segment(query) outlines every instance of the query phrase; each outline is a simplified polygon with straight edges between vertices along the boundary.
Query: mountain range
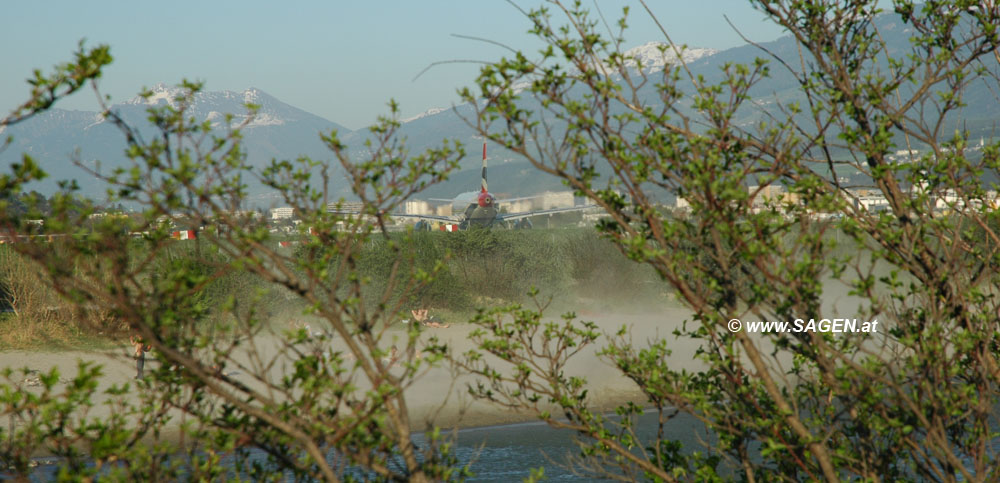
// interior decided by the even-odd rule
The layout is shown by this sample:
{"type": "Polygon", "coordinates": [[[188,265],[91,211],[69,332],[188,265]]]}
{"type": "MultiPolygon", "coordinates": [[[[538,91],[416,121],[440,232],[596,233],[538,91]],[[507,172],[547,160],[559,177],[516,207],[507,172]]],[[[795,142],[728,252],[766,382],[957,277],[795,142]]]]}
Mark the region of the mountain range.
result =
{"type": "MultiPolygon", "coordinates": [[[[86,166],[106,172],[125,163],[125,138],[120,129],[97,112],[50,109],[25,122],[9,127],[5,133],[13,137],[13,145],[0,155],[0,164],[7,165],[20,157],[21,152],[32,155],[51,176],[35,189],[43,193],[54,190],[59,179],[76,179],[84,194],[92,196],[101,192],[101,185],[93,177],[72,164],[72,159],[78,159],[86,166]]],[[[302,155],[329,158],[329,152],[317,134],[333,130],[350,131],[342,126],[287,104],[256,88],[241,91],[197,92],[188,114],[200,121],[209,121],[215,128],[224,128],[227,113],[233,114],[231,121],[235,126],[245,120],[247,115],[245,102],[259,105],[259,111],[242,133],[250,163],[259,166],[274,158],[282,159],[302,155]]],[[[139,96],[110,108],[147,140],[156,132],[148,120],[147,108],[174,103],[182,89],[159,84],[150,89],[151,95],[147,98],[139,96]]]]}
{"type": "MultiPolygon", "coordinates": [[[[294,159],[302,155],[321,160],[333,160],[333,155],[320,140],[319,134],[336,130],[351,152],[364,152],[364,142],[370,135],[366,129],[352,131],[334,122],[289,105],[258,89],[250,88],[243,91],[199,92],[188,114],[223,129],[227,113],[235,115],[230,122],[238,123],[245,119],[245,103],[250,102],[261,107],[242,133],[250,165],[261,166],[273,159],[294,159]]],[[[43,193],[55,191],[59,179],[76,179],[85,195],[99,197],[104,191],[94,178],[71,163],[74,158],[91,167],[107,170],[125,163],[123,134],[99,113],[52,109],[25,122],[9,127],[3,134],[13,136],[14,144],[0,154],[0,165],[6,166],[19,159],[22,152],[31,154],[51,176],[34,189],[43,193]]],[[[480,140],[466,122],[473,116],[472,105],[460,105],[449,108],[436,108],[405,120],[399,132],[414,153],[439,144],[443,138],[457,139],[466,145],[470,153],[476,153],[480,140]]],[[[548,190],[564,189],[558,179],[542,176],[521,157],[490,147],[490,187],[492,192],[515,196],[525,196],[548,190]]],[[[771,75],[753,88],[754,108],[741,110],[734,122],[750,126],[763,117],[767,106],[777,100],[784,102],[801,98],[795,78],[772,62],[771,75]]],[[[723,66],[734,62],[749,63],[756,57],[768,57],[757,47],[748,45],[721,51],[693,48],[684,50],[683,59],[693,74],[703,76],[707,82],[720,81],[723,66]]],[[[148,97],[138,97],[112,106],[112,110],[147,137],[155,132],[146,119],[148,107],[173,102],[180,89],[160,84],[152,88],[148,97]]],[[[999,116],[993,108],[997,103],[993,91],[978,84],[971,86],[966,96],[969,106],[961,112],[966,130],[987,135],[999,116]]],[[[426,190],[423,197],[448,197],[478,187],[480,159],[473,154],[462,160],[460,169],[447,182],[426,190]]],[[[655,41],[627,51],[634,67],[641,67],[647,73],[658,72],[677,60],[670,49],[665,50],[655,41]]],[[[891,50],[897,52],[909,50],[909,30],[893,15],[883,15],[876,18],[876,23],[891,50]]],[[[761,45],[776,55],[789,59],[798,59],[798,46],[789,36],[761,45]]],[[[270,204],[263,188],[251,185],[252,203],[263,208],[270,204]]],[[[345,181],[334,175],[330,192],[336,196],[349,196],[345,181]]],[[[654,88],[649,85],[639,93],[644,99],[656,99],[654,88]]]]}

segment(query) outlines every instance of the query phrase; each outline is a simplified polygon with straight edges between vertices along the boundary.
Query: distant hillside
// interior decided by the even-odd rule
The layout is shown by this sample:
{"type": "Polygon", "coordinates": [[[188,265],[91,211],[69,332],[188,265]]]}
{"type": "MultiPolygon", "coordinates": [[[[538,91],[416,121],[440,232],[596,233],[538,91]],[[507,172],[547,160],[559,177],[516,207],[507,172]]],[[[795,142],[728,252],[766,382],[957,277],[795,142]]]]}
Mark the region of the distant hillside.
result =
{"type": "MultiPolygon", "coordinates": [[[[29,153],[39,161],[51,177],[35,189],[44,193],[54,191],[58,180],[76,179],[86,195],[99,197],[103,190],[93,178],[72,164],[71,159],[78,159],[91,168],[100,165],[102,173],[125,164],[125,138],[119,129],[96,112],[72,111],[53,109],[23,123],[9,127],[3,134],[13,136],[14,144],[0,155],[0,164],[7,165],[19,159],[22,152],[29,153]]],[[[321,159],[333,157],[319,138],[319,133],[332,131],[351,132],[345,127],[284,103],[258,89],[251,88],[241,92],[198,92],[189,112],[195,119],[211,121],[215,128],[224,129],[226,113],[234,114],[233,124],[246,120],[244,103],[251,102],[261,107],[256,116],[243,132],[249,163],[260,167],[274,158],[285,159],[303,155],[321,159]]],[[[147,120],[148,107],[173,103],[180,90],[160,84],[154,87],[148,100],[140,97],[112,106],[112,110],[137,129],[147,139],[156,132],[147,120]]]]}

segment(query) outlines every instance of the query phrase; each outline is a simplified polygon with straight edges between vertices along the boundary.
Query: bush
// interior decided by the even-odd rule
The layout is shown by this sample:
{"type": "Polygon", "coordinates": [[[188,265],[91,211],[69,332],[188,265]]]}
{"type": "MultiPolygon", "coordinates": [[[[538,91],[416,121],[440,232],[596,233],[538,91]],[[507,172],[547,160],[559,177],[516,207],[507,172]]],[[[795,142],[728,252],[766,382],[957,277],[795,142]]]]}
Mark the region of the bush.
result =
{"type": "MultiPolygon", "coordinates": [[[[77,306],[64,300],[39,272],[39,268],[7,245],[1,245],[0,250],[0,284],[4,305],[9,311],[0,323],[0,348],[27,348],[54,345],[60,346],[78,344],[83,339],[120,337],[125,328],[120,319],[109,311],[90,305],[77,306]]],[[[54,243],[50,248],[59,251],[59,245],[54,243]]]]}

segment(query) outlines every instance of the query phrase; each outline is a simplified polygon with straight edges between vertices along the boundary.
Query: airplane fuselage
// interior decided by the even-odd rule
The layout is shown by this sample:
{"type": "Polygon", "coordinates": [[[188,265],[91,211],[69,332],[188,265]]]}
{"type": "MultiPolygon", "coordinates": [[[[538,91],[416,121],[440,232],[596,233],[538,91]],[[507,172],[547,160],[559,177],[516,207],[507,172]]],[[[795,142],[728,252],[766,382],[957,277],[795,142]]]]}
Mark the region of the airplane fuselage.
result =
{"type": "Polygon", "coordinates": [[[428,220],[452,225],[457,222],[460,229],[467,229],[472,227],[489,228],[499,224],[514,228],[531,228],[529,217],[544,214],[551,214],[568,211],[578,211],[586,207],[552,208],[535,211],[516,213],[507,213],[501,214],[497,209],[498,200],[488,191],[487,178],[487,169],[486,146],[484,141],[483,150],[483,162],[480,190],[459,194],[452,201],[452,215],[406,215],[411,218],[421,218],[424,222],[422,229],[429,229],[428,220]]]}
{"type": "Polygon", "coordinates": [[[478,227],[487,228],[493,226],[497,219],[498,212],[494,206],[481,206],[477,203],[472,203],[467,206],[465,213],[465,218],[460,225],[460,229],[466,229],[470,227],[478,227]]]}

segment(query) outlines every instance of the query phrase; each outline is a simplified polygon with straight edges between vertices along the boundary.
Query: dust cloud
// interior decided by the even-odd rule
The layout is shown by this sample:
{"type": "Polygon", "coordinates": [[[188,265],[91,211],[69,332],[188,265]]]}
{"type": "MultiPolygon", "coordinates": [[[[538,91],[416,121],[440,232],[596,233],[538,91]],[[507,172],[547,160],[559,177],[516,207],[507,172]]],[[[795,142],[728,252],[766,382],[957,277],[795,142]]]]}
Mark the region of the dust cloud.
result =
{"type": "MultiPolygon", "coordinates": [[[[687,321],[689,329],[694,323],[691,311],[682,307],[667,294],[654,291],[652,296],[595,301],[579,296],[560,308],[555,302],[545,313],[548,320],[558,320],[563,308],[577,307],[577,320],[593,321],[604,334],[613,334],[625,325],[628,338],[638,348],[646,346],[654,339],[665,339],[672,353],[665,362],[673,370],[699,371],[706,368],[696,355],[698,341],[674,336],[673,332],[687,321]]],[[[434,426],[451,429],[504,424],[533,420],[536,415],[511,411],[486,402],[472,400],[467,387],[475,381],[470,375],[457,375],[447,362],[442,362],[422,373],[405,391],[413,428],[421,431],[434,426]]],[[[272,320],[270,328],[242,342],[232,354],[233,365],[222,369],[230,377],[252,387],[264,387],[251,375],[263,372],[270,381],[277,381],[293,371],[295,356],[288,351],[288,331],[297,327],[305,329],[321,339],[320,350],[347,353],[346,345],[329,331],[321,320],[292,315],[283,315],[272,320]],[[275,361],[270,365],[262,365],[256,360],[275,361]]],[[[135,375],[135,366],[127,341],[123,340],[120,348],[102,351],[36,352],[0,352],[0,367],[25,368],[35,371],[23,377],[27,390],[41,392],[32,379],[54,367],[60,370],[63,385],[76,373],[79,360],[103,365],[99,390],[131,382],[135,375]]],[[[597,352],[608,343],[604,337],[572,358],[566,369],[568,374],[587,378],[588,403],[592,409],[609,411],[626,402],[646,405],[646,399],[635,383],[624,376],[597,352]]],[[[448,346],[452,354],[461,354],[475,347],[469,336],[476,326],[456,320],[448,320],[450,328],[424,328],[417,343],[417,349],[432,335],[448,346]]],[[[824,316],[849,317],[858,312],[863,303],[861,299],[848,295],[848,289],[841,282],[829,281],[823,306],[824,316]]],[[[398,322],[385,331],[381,343],[387,354],[394,345],[404,353],[407,343],[407,326],[398,322]]],[[[102,404],[107,396],[99,396],[89,415],[97,418],[110,411],[110,406],[102,404]]],[[[780,357],[770,360],[776,370],[790,361],[780,357]]],[[[147,371],[158,368],[158,361],[147,360],[147,371]]],[[[766,352],[771,345],[765,341],[760,346],[766,352]]]]}

